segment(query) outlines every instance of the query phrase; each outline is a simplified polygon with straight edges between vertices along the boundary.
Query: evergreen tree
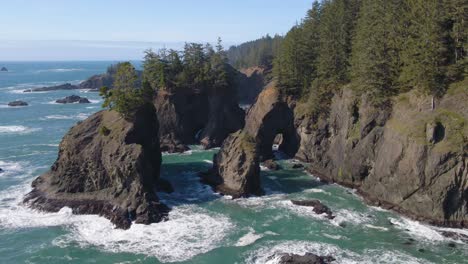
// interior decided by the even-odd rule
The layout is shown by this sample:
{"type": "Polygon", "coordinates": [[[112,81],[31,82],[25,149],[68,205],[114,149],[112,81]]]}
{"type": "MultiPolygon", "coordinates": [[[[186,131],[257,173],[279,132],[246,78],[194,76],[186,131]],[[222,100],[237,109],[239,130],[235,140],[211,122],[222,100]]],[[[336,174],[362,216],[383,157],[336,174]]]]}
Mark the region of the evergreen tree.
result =
{"type": "Polygon", "coordinates": [[[408,6],[406,14],[408,23],[407,34],[402,52],[402,58],[403,66],[400,78],[403,83],[410,87],[416,87],[434,96],[440,96],[445,92],[446,86],[446,71],[450,61],[450,57],[447,40],[449,32],[445,30],[443,22],[445,16],[444,12],[447,11],[443,7],[442,0],[412,0],[407,2],[408,6]]]}
{"type": "Polygon", "coordinates": [[[397,84],[396,82],[400,73],[399,47],[401,43],[400,26],[402,22],[399,18],[402,11],[403,0],[363,0],[362,6],[353,43],[351,65],[352,63],[351,75],[356,87],[362,92],[369,92],[374,95],[377,99],[383,99],[396,92],[397,84]]]}

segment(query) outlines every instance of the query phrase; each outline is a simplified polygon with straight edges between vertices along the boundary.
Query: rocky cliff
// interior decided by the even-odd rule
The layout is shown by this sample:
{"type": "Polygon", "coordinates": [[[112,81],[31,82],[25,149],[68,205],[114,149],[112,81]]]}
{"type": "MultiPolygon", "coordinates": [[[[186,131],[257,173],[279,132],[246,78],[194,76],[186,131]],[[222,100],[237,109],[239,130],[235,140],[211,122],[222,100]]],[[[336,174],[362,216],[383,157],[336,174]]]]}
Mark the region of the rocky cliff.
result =
{"type": "Polygon", "coordinates": [[[176,152],[180,152],[186,150],[188,144],[193,144],[200,143],[206,148],[218,147],[229,134],[238,130],[244,126],[244,122],[245,112],[238,106],[235,90],[231,89],[220,92],[207,89],[202,91],[191,89],[182,89],[174,92],[163,91],[158,91],[154,104],[157,110],[160,124],[160,130],[161,146],[163,151],[176,152]]]}
{"type": "Polygon", "coordinates": [[[247,104],[249,105],[254,103],[257,97],[268,83],[271,81],[271,67],[265,67],[257,66],[248,68],[240,69],[237,75],[237,87],[239,102],[242,104],[247,104]]]}
{"type": "MultiPolygon", "coordinates": [[[[436,100],[434,110],[431,97],[412,92],[405,93],[391,99],[389,103],[375,106],[366,95],[358,96],[350,89],[346,87],[335,93],[330,104],[329,113],[314,121],[299,112],[301,102],[293,102],[281,97],[273,87],[264,90],[248,113],[244,132],[254,138],[259,158],[264,159],[271,155],[271,146],[276,134],[283,134],[281,149],[287,153],[309,163],[309,170],[325,180],[356,188],[369,202],[401,212],[416,219],[439,225],[463,227],[468,226],[468,110],[466,103],[468,96],[466,82],[452,87],[443,98],[436,100]]],[[[229,149],[229,144],[223,144],[221,151],[223,156],[238,157],[240,152],[229,149]]],[[[233,178],[235,173],[218,170],[221,178],[226,179],[233,178]]],[[[237,175],[254,175],[244,173],[245,168],[241,166],[237,175]]]]}
{"type": "Polygon", "coordinates": [[[128,228],[132,221],[147,224],[163,220],[167,212],[167,208],[159,202],[154,190],[157,186],[160,171],[161,157],[158,134],[158,120],[153,106],[140,109],[132,122],[125,120],[117,113],[113,111],[101,111],[74,126],[65,136],[60,145],[58,158],[49,171],[37,178],[32,184],[33,189],[25,198],[25,202],[34,208],[47,211],[55,212],[66,206],[72,208],[74,214],[98,214],[110,219],[118,228],[128,228]]]}

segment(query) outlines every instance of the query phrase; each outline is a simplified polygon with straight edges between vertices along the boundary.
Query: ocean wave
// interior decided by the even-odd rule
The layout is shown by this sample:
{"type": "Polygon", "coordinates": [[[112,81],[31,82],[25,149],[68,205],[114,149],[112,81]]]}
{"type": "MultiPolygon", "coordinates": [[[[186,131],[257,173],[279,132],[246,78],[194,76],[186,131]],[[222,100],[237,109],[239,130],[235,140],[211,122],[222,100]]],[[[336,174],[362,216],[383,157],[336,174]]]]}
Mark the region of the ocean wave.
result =
{"type": "Polygon", "coordinates": [[[51,69],[45,69],[33,71],[36,73],[53,72],[58,73],[67,72],[84,71],[84,69],[82,68],[55,68],[51,69]]]}
{"type": "Polygon", "coordinates": [[[76,115],[49,115],[43,118],[40,118],[40,120],[77,120],[82,120],[86,119],[89,115],[85,113],[80,113],[76,115]]]}
{"type": "Polygon", "coordinates": [[[9,229],[34,228],[57,226],[65,227],[68,233],[57,238],[52,242],[57,246],[64,247],[77,244],[83,248],[96,247],[104,251],[119,253],[128,253],[141,254],[158,258],[162,262],[172,262],[188,260],[199,254],[205,253],[221,246],[226,237],[236,226],[228,218],[220,214],[210,212],[192,205],[187,205],[174,207],[169,214],[169,221],[148,225],[134,224],[127,230],[115,229],[109,220],[95,215],[73,215],[70,208],[64,208],[56,213],[47,213],[29,209],[21,204],[22,197],[31,190],[29,182],[0,192],[0,227],[9,229]]]}
{"type": "Polygon", "coordinates": [[[257,234],[251,227],[248,233],[247,233],[239,239],[235,245],[235,246],[240,247],[250,245],[254,243],[258,240],[264,237],[264,234],[257,234]]]}
{"type": "Polygon", "coordinates": [[[24,126],[19,125],[17,126],[0,126],[0,134],[25,134],[33,132],[40,130],[40,128],[32,128],[24,126]]]}
{"type": "Polygon", "coordinates": [[[310,253],[321,256],[331,256],[336,258],[336,263],[347,264],[357,264],[396,263],[419,264],[426,264],[432,263],[426,260],[420,260],[416,258],[399,251],[381,250],[366,250],[364,254],[360,254],[346,249],[342,249],[337,246],[325,243],[302,241],[287,241],[283,242],[270,242],[249,254],[246,259],[246,263],[253,264],[274,264],[279,263],[282,254],[294,254],[303,255],[307,253],[310,253]]]}

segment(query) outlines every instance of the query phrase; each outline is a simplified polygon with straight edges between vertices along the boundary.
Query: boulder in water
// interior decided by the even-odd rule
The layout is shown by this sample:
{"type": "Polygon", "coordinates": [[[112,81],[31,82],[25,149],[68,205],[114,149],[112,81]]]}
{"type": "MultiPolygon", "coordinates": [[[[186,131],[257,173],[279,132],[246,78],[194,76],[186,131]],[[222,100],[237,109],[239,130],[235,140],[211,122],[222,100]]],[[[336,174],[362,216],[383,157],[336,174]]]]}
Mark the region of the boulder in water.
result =
{"type": "Polygon", "coordinates": [[[9,102],[8,105],[8,106],[13,107],[24,106],[28,106],[28,103],[25,102],[20,100],[16,100],[16,101],[9,102]]]}
{"type": "Polygon", "coordinates": [[[275,170],[280,170],[281,168],[279,164],[278,166],[278,163],[272,159],[268,159],[270,160],[267,160],[263,162],[263,166],[264,166],[270,170],[277,171],[275,170]]]}
{"type": "Polygon", "coordinates": [[[71,95],[71,96],[64,97],[66,98],[56,100],[56,103],[66,104],[71,103],[81,103],[79,104],[86,103],[90,103],[90,101],[86,98],[75,95],[71,95]]]}
{"type": "Polygon", "coordinates": [[[336,259],[330,256],[318,256],[314,254],[310,253],[306,253],[305,255],[291,254],[283,254],[280,256],[279,263],[282,264],[327,264],[332,263],[336,259]]]}
{"type": "Polygon", "coordinates": [[[326,214],[326,217],[329,219],[334,219],[335,217],[334,215],[333,217],[332,211],[326,206],[322,204],[319,200],[313,200],[291,200],[291,202],[295,205],[304,206],[313,207],[313,211],[317,214],[326,214]]]}

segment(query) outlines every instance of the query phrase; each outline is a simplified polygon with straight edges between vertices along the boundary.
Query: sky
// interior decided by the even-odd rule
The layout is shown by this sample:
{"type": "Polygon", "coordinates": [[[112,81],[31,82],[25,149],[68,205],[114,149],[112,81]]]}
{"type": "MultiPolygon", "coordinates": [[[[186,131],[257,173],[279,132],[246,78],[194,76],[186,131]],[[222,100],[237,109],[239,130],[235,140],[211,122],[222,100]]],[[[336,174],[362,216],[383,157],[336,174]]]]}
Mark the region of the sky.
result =
{"type": "Polygon", "coordinates": [[[162,47],[173,48],[181,48],[184,42],[215,42],[218,37],[222,37],[225,47],[258,38],[266,34],[284,34],[303,17],[312,5],[312,0],[166,0],[0,0],[0,61],[43,60],[128,60],[141,59],[144,50],[150,48],[157,49],[162,47]]]}

